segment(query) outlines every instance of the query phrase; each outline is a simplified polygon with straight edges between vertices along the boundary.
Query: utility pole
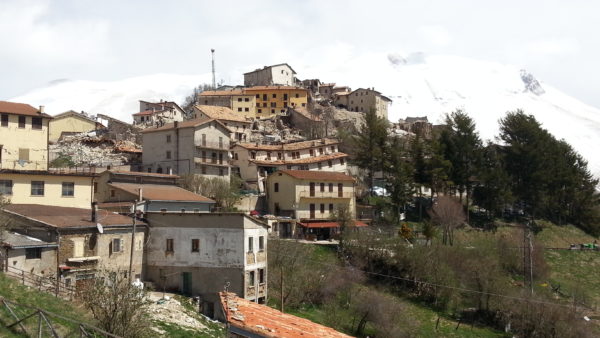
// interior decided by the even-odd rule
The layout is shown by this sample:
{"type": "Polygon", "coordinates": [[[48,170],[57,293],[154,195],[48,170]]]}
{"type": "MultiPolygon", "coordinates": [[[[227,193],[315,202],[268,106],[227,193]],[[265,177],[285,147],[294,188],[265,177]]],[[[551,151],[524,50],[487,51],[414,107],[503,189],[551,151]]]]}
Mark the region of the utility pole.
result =
{"type": "Polygon", "coordinates": [[[216,85],[215,68],[215,49],[211,49],[212,61],[212,89],[215,90],[216,90],[216,85]]]}
{"type": "Polygon", "coordinates": [[[283,314],[284,312],[284,277],[283,266],[281,266],[280,269],[280,276],[281,294],[281,306],[280,310],[283,314]]]}
{"type": "Polygon", "coordinates": [[[132,225],[131,243],[130,250],[130,254],[129,271],[128,276],[129,282],[129,286],[131,286],[132,282],[132,276],[133,262],[135,246],[136,224],[136,203],[134,200],[133,204],[132,225]]]}

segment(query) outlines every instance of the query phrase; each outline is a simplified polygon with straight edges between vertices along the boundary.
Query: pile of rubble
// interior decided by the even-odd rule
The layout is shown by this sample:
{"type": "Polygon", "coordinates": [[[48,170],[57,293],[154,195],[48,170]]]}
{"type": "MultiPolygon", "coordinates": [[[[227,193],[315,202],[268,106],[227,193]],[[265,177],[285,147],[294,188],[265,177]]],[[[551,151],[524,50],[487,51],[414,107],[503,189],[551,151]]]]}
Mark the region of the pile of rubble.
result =
{"type": "MultiPolygon", "coordinates": [[[[149,313],[152,320],[163,322],[199,331],[208,329],[208,328],[197,319],[190,315],[182,304],[171,296],[165,296],[163,299],[163,294],[158,292],[149,292],[149,300],[152,302],[149,308],[149,313]]],[[[162,333],[160,328],[153,328],[160,333],[162,333]]]]}
{"type": "Polygon", "coordinates": [[[250,142],[269,143],[304,141],[306,138],[300,135],[300,131],[283,123],[279,117],[274,117],[274,118],[255,121],[252,127],[252,134],[250,138],[250,142]]]}
{"type": "Polygon", "coordinates": [[[117,141],[101,136],[83,133],[68,136],[49,146],[50,158],[52,160],[59,158],[69,159],[72,165],[79,166],[105,166],[110,165],[115,166],[122,165],[137,161],[142,152],[141,147],[135,143],[127,140],[117,141]]]}

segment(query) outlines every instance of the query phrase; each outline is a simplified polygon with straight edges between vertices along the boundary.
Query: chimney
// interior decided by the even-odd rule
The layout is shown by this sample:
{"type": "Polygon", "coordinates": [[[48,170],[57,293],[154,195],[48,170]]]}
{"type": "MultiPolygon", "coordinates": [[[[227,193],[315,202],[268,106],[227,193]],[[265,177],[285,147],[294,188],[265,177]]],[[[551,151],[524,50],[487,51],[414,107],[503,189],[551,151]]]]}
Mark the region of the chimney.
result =
{"type": "Polygon", "coordinates": [[[138,190],[138,200],[140,203],[143,199],[143,190],[144,189],[140,188],[138,190]]]}
{"type": "Polygon", "coordinates": [[[97,218],[97,202],[92,202],[91,205],[91,210],[92,208],[91,215],[91,220],[92,222],[96,222],[97,218]]]}
{"type": "Polygon", "coordinates": [[[44,113],[44,108],[46,108],[42,105],[39,106],[39,111],[40,113],[44,113]]]}

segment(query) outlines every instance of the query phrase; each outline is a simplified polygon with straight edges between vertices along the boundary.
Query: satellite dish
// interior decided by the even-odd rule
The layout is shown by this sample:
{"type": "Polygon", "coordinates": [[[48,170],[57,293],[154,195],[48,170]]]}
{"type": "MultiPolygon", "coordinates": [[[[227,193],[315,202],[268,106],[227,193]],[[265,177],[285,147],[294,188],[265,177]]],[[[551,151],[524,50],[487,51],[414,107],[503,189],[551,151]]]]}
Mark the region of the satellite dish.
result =
{"type": "Polygon", "coordinates": [[[104,230],[103,231],[103,226],[99,223],[96,224],[96,225],[99,233],[102,234],[104,230]]]}

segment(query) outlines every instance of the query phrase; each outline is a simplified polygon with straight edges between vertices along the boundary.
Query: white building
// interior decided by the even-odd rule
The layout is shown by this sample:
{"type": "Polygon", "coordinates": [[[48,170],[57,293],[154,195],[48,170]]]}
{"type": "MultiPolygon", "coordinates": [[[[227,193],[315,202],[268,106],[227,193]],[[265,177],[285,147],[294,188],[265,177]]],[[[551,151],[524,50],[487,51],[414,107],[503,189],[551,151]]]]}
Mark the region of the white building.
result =
{"type": "Polygon", "coordinates": [[[215,308],[218,303],[218,293],[226,288],[240,297],[262,303],[266,302],[267,292],[267,225],[244,214],[237,213],[179,214],[147,213],[147,219],[151,227],[145,258],[146,265],[145,280],[151,281],[160,289],[178,291],[188,295],[201,297],[203,314],[213,317],[215,308]]]}
{"type": "Polygon", "coordinates": [[[167,101],[153,102],[144,101],[140,100],[140,108],[138,113],[132,114],[134,121],[134,125],[143,128],[155,126],[159,126],[176,121],[180,122],[184,120],[185,113],[182,108],[174,102],[167,101]]]}
{"type": "Polygon", "coordinates": [[[180,122],[176,122],[159,127],[148,128],[142,131],[144,149],[142,158],[143,166],[147,172],[170,173],[179,175],[188,174],[196,174],[211,178],[218,177],[229,181],[230,171],[230,163],[229,154],[231,130],[218,120],[202,118],[180,122]]]}
{"type": "Polygon", "coordinates": [[[280,85],[293,86],[296,82],[296,72],[286,63],[279,64],[270,66],[266,66],[261,69],[257,69],[253,71],[244,74],[244,85],[249,87],[254,86],[261,86],[280,85]]]}
{"type": "Polygon", "coordinates": [[[250,186],[262,192],[265,192],[264,179],[272,172],[285,169],[336,172],[346,173],[347,167],[347,154],[339,151],[339,141],[335,139],[325,138],[321,139],[276,145],[265,145],[253,143],[240,143],[233,146],[232,153],[232,164],[239,168],[241,178],[250,186]]]}

